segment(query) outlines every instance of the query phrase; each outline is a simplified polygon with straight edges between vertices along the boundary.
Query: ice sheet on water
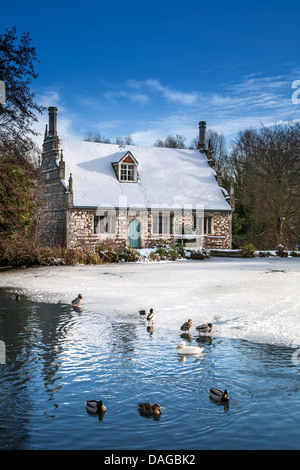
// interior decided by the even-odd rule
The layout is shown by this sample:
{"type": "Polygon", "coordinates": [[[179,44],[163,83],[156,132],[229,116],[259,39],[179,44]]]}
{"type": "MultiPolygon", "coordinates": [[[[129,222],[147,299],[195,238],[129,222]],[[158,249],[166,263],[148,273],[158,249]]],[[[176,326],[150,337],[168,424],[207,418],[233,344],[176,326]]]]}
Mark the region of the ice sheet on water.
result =
{"type": "MultiPolygon", "coordinates": [[[[82,310],[104,313],[110,317],[132,321],[139,318],[139,310],[152,308],[156,311],[155,329],[174,331],[178,332],[182,323],[191,317],[195,325],[207,322],[213,323],[212,335],[296,347],[300,346],[300,281],[300,262],[299,258],[251,259],[210,258],[211,260],[161,263],[137,263],[89,266],[57,266],[34,268],[23,271],[10,271],[1,274],[0,286],[14,289],[25,293],[34,300],[55,303],[61,302],[68,303],[79,293],[83,294],[82,310]]],[[[196,337],[198,333],[193,328],[192,333],[196,337]]]]}

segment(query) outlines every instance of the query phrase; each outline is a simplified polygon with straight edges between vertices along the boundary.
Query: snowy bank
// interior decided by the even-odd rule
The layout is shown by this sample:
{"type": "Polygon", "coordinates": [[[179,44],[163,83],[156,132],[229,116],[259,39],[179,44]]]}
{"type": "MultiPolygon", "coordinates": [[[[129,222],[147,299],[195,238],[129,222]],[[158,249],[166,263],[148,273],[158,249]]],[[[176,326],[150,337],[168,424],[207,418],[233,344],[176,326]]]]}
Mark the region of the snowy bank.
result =
{"type": "MultiPolygon", "coordinates": [[[[155,328],[162,330],[173,330],[179,333],[180,325],[189,318],[193,319],[194,325],[210,321],[214,325],[213,336],[227,337],[265,343],[298,347],[300,343],[300,258],[239,259],[225,258],[211,258],[211,260],[161,263],[135,263],[81,266],[51,266],[9,271],[0,273],[0,286],[12,289],[16,292],[27,295],[35,301],[58,302],[69,303],[79,292],[83,294],[84,300],[82,304],[83,310],[90,310],[127,319],[139,318],[138,310],[154,308],[156,312],[155,328]]],[[[192,333],[196,336],[197,332],[193,329],[192,333]]]]}

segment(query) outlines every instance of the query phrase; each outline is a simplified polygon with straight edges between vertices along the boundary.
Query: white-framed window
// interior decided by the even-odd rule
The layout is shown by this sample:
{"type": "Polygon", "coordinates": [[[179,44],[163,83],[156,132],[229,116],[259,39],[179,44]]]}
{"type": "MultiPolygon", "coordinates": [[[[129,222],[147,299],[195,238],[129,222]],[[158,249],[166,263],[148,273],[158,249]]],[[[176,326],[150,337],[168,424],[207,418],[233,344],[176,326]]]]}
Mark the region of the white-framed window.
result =
{"type": "Polygon", "coordinates": [[[109,214],[105,211],[104,215],[98,215],[94,216],[94,234],[103,234],[107,233],[110,234],[115,234],[116,232],[116,215],[114,214],[109,214]]]}
{"type": "Polygon", "coordinates": [[[213,224],[213,217],[211,216],[198,216],[197,218],[196,214],[193,214],[193,229],[198,233],[201,235],[208,235],[212,234],[213,224]]]}
{"type": "Polygon", "coordinates": [[[152,233],[158,235],[173,235],[174,213],[172,212],[167,211],[165,212],[159,212],[152,214],[152,233]]]}
{"type": "Polygon", "coordinates": [[[203,230],[206,235],[212,234],[212,217],[210,216],[205,216],[204,219],[204,225],[203,230]]]}
{"type": "Polygon", "coordinates": [[[121,164],[120,173],[120,181],[124,181],[122,182],[129,181],[134,181],[135,179],[135,165],[130,163],[123,163],[121,164]]]}
{"type": "Polygon", "coordinates": [[[116,176],[119,182],[124,183],[137,183],[138,179],[138,162],[130,151],[127,151],[119,161],[112,163],[116,176]]]}

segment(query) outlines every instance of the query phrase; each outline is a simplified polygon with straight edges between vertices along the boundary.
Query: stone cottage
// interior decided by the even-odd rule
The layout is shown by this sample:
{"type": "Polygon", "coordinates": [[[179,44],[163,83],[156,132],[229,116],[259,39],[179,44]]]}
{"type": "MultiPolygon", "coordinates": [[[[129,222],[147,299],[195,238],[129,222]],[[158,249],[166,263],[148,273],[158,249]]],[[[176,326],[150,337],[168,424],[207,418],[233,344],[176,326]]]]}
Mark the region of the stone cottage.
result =
{"type": "Polygon", "coordinates": [[[80,141],[68,141],[60,140],[57,133],[57,108],[49,107],[49,123],[46,127],[40,164],[40,177],[39,188],[42,205],[41,209],[40,242],[46,246],[62,246],[73,247],[85,245],[95,246],[102,240],[111,239],[117,244],[125,244],[136,248],[150,247],[158,243],[170,244],[179,243],[208,248],[231,248],[231,208],[228,193],[219,186],[213,166],[213,149],[205,144],[206,123],[201,121],[199,125],[199,150],[175,149],[151,147],[127,146],[80,141]]]}

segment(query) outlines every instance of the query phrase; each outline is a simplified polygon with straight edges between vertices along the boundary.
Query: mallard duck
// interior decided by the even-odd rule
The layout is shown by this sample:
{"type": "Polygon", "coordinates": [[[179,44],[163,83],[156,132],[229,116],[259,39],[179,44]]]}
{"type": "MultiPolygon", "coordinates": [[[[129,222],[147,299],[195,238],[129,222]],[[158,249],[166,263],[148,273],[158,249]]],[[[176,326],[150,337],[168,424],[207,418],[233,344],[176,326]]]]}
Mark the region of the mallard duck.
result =
{"type": "Polygon", "coordinates": [[[222,402],[226,403],[229,402],[229,398],[228,393],[226,389],[224,391],[214,388],[213,388],[209,390],[210,394],[210,398],[214,400],[215,401],[222,402]]]}
{"type": "Polygon", "coordinates": [[[208,324],[203,324],[196,327],[196,329],[199,333],[199,337],[200,335],[200,333],[204,333],[205,335],[210,332],[212,331],[212,326],[214,326],[210,323],[206,323],[208,324]]]}
{"type": "Polygon", "coordinates": [[[159,404],[145,403],[138,403],[138,409],[141,413],[149,415],[159,415],[163,413],[159,404]]]}
{"type": "Polygon", "coordinates": [[[83,299],[83,298],[82,294],[78,294],[77,298],[75,298],[72,302],[71,301],[72,305],[76,305],[78,307],[81,302],[83,299]]]}
{"type": "Polygon", "coordinates": [[[21,298],[19,294],[16,294],[11,296],[12,300],[17,300],[15,301],[19,302],[21,298]]]}
{"type": "Polygon", "coordinates": [[[147,317],[147,321],[152,321],[153,323],[155,316],[155,314],[152,308],[151,307],[150,312],[147,317]]]}
{"type": "Polygon", "coordinates": [[[99,414],[100,413],[104,413],[106,410],[106,408],[102,401],[88,400],[90,401],[86,401],[86,407],[88,412],[93,413],[99,414]]]}
{"type": "Polygon", "coordinates": [[[183,341],[175,348],[178,349],[178,354],[181,355],[200,355],[202,352],[204,348],[201,348],[197,346],[187,346],[185,341],[183,341]]]}
{"type": "Polygon", "coordinates": [[[183,324],[180,329],[183,331],[188,332],[188,334],[189,334],[191,327],[192,329],[193,323],[191,319],[190,318],[187,322],[183,323],[183,324]]]}

